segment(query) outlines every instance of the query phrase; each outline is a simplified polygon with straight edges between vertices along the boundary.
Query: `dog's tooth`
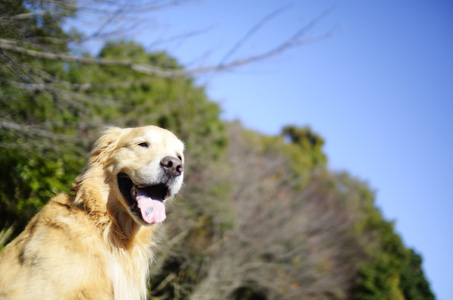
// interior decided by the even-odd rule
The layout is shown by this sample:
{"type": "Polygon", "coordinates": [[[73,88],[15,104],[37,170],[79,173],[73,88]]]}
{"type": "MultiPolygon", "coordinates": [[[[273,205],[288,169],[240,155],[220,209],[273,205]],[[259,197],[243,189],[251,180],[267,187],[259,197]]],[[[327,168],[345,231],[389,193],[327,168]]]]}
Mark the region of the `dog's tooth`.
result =
{"type": "Polygon", "coordinates": [[[133,198],[136,198],[137,192],[137,187],[134,185],[131,192],[133,198]]]}

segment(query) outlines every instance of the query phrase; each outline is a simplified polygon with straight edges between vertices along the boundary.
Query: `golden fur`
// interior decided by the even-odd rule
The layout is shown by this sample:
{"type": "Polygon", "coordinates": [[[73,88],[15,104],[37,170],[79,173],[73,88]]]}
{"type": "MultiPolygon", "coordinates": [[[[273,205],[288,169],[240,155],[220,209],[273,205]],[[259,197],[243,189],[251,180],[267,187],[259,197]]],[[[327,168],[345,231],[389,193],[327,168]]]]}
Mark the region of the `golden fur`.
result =
{"type": "Polygon", "coordinates": [[[29,223],[23,232],[0,252],[0,299],[146,299],[146,285],[149,266],[153,254],[151,248],[158,224],[149,226],[137,211],[132,209],[120,190],[118,174],[126,174],[133,183],[133,189],[165,181],[169,191],[164,198],[172,197],[182,185],[183,144],[169,131],[153,126],[135,128],[111,128],[96,142],[86,170],[77,178],[73,188],[73,194],[60,194],[53,198],[29,223]],[[162,170],[163,157],[176,157],[181,164],[178,175],[170,176],[162,170]]]}

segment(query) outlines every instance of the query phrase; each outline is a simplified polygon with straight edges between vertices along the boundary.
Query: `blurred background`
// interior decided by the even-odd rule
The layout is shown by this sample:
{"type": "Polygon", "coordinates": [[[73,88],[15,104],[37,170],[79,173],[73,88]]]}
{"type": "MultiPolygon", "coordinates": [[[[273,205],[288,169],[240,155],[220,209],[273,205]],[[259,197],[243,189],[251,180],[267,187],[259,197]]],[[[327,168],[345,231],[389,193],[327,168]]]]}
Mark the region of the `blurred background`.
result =
{"type": "Polygon", "coordinates": [[[452,134],[453,92],[451,88],[453,73],[453,5],[448,1],[292,1],[178,1],[166,0],[32,1],[0,0],[0,248],[18,234],[32,216],[57,192],[67,191],[85,163],[92,144],[106,125],[131,126],[154,124],[171,129],[187,143],[187,179],[182,195],[172,203],[162,236],[158,265],[151,273],[149,299],[453,299],[450,271],[453,266],[448,250],[453,246],[450,185],[453,181],[452,134]]]}

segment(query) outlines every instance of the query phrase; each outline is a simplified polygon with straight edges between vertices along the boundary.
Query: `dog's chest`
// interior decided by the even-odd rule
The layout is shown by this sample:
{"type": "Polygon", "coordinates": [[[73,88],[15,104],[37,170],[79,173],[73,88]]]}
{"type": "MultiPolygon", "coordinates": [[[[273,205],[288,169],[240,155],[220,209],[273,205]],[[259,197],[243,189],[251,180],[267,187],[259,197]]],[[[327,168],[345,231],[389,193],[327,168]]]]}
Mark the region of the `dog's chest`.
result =
{"type": "Polygon", "coordinates": [[[149,271],[150,252],[141,250],[143,251],[136,251],[132,254],[126,251],[117,251],[114,253],[110,253],[110,259],[108,268],[113,287],[114,297],[115,300],[124,299],[146,299],[147,290],[146,283],[149,271]]]}

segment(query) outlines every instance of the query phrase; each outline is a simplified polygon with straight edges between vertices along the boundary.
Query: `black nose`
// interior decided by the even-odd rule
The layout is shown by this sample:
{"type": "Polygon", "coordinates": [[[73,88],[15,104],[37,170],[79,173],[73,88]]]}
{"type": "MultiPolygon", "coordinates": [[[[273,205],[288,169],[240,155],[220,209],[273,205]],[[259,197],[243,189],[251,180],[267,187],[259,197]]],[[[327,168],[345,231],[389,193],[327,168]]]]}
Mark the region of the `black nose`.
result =
{"type": "Polygon", "coordinates": [[[160,163],[163,168],[168,175],[176,177],[177,176],[181,175],[183,171],[183,165],[181,160],[175,157],[167,156],[162,159],[160,163]]]}

